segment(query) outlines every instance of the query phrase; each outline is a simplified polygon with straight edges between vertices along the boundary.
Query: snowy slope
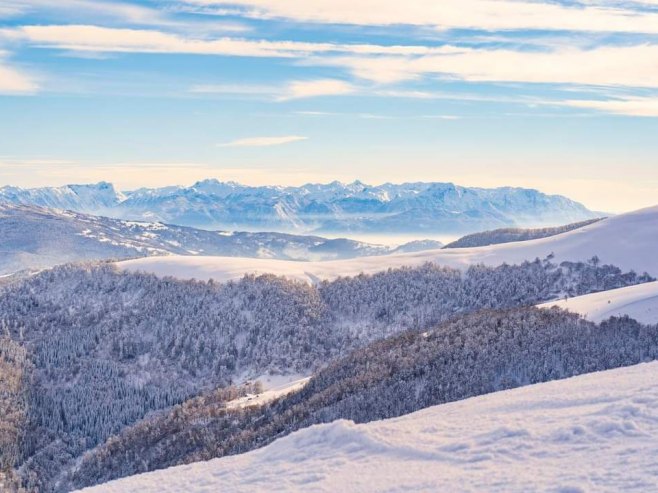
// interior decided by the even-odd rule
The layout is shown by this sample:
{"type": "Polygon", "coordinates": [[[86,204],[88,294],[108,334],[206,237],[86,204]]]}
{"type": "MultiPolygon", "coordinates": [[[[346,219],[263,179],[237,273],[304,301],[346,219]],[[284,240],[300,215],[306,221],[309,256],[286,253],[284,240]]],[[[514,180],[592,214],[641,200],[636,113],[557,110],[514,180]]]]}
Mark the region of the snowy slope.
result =
{"type": "Polygon", "coordinates": [[[241,455],[183,466],[132,477],[83,490],[90,493],[208,492],[221,491],[245,492],[294,491],[334,492],[339,491],[363,492],[376,491],[398,492],[415,491],[544,491],[567,492],[604,491],[656,491],[658,487],[658,470],[655,459],[658,455],[658,362],[646,364],[506,391],[430,408],[401,418],[359,425],[344,420],[304,429],[259,450],[241,455]]]}
{"type": "Polygon", "coordinates": [[[248,395],[226,403],[228,408],[239,408],[257,405],[261,405],[302,389],[309,381],[311,377],[304,377],[300,375],[286,375],[278,376],[264,375],[253,380],[261,382],[263,386],[264,391],[256,395],[248,395]]]}
{"type": "Polygon", "coordinates": [[[614,316],[627,315],[641,323],[658,324],[658,282],[653,282],[578,297],[539,305],[540,308],[548,308],[555,306],[577,313],[594,322],[599,322],[614,316]]]}
{"type": "Polygon", "coordinates": [[[356,275],[362,272],[372,273],[396,267],[420,265],[429,262],[460,268],[479,263],[495,266],[505,263],[518,263],[555,254],[554,262],[568,261],[586,261],[596,254],[603,263],[615,265],[625,271],[633,269],[641,273],[645,271],[658,277],[658,258],[656,254],[658,242],[658,206],[606,219],[576,230],[548,238],[474,248],[433,250],[421,252],[336,261],[304,263],[286,261],[242,259],[215,257],[182,258],[178,257],[158,258],[130,261],[118,265],[129,270],[139,270],[182,278],[213,279],[220,281],[239,278],[246,273],[271,273],[309,281],[356,275]]]}

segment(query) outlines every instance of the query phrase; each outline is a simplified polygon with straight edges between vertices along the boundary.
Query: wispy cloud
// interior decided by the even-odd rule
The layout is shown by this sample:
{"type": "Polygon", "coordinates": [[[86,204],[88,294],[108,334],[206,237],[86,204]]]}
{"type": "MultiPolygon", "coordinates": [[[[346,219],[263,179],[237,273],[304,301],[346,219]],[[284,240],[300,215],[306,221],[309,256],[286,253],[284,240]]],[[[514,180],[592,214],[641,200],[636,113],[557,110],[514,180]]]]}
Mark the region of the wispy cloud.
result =
{"type": "Polygon", "coordinates": [[[266,137],[253,137],[240,139],[225,143],[218,144],[218,147],[223,147],[227,148],[234,147],[265,147],[278,146],[292,143],[307,140],[307,137],[295,135],[288,136],[266,137]]]}
{"type": "Polygon", "coordinates": [[[320,43],[312,42],[259,40],[230,37],[195,37],[152,29],[137,29],[115,28],[92,25],[31,25],[14,28],[0,29],[0,36],[10,40],[26,42],[42,48],[56,48],[73,51],[114,52],[121,53],[172,53],[206,55],[255,57],[300,58],[316,54],[344,54],[371,56],[377,55],[412,56],[449,54],[460,50],[447,46],[436,47],[362,44],[320,43]]]}
{"type": "Polygon", "coordinates": [[[0,51],[0,94],[31,94],[37,92],[39,88],[38,83],[30,76],[18,69],[9,65],[5,60],[7,53],[0,51]]]}
{"type": "Polygon", "coordinates": [[[23,12],[23,9],[19,5],[12,2],[8,2],[5,4],[0,5],[0,18],[3,18],[15,16],[23,12]]]}
{"type": "Polygon", "coordinates": [[[94,18],[97,22],[103,20],[110,20],[121,21],[135,24],[150,25],[166,23],[165,18],[162,12],[156,9],[122,2],[95,0],[13,0],[22,10],[43,13],[53,13],[65,15],[67,19],[94,18]]]}
{"type": "MultiPolygon", "coordinates": [[[[393,84],[430,75],[477,82],[510,82],[648,87],[658,87],[658,44],[641,44],[617,46],[600,46],[592,49],[564,48],[539,52],[451,46],[430,47],[424,46],[392,46],[257,40],[225,37],[214,39],[194,38],[153,30],[118,29],[93,26],[70,26],[26,26],[21,28],[0,30],[0,37],[25,41],[36,46],[97,53],[110,52],[181,53],[224,56],[306,58],[304,64],[320,66],[338,66],[348,70],[358,78],[384,84],[393,84]]],[[[291,83],[278,98],[289,99],[322,95],[346,94],[355,91],[353,84],[338,80],[314,80],[291,83]]]]}
{"type": "Polygon", "coordinates": [[[566,106],[595,110],[602,112],[621,115],[639,117],[658,117],[658,96],[651,98],[637,98],[621,99],[599,100],[569,100],[562,103],[566,106]]]}
{"type": "Polygon", "coordinates": [[[294,99],[312,98],[313,97],[344,95],[354,93],[357,89],[351,84],[341,80],[327,79],[322,80],[296,81],[289,84],[285,89],[283,93],[278,99],[282,101],[294,99]]]}
{"type": "Polygon", "coordinates": [[[591,49],[561,49],[539,53],[507,50],[462,48],[448,55],[412,57],[351,57],[325,58],[317,63],[349,68],[358,78],[389,84],[416,79],[429,75],[440,76],[474,82],[511,82],[646,87],[658,87],[658,44],[640,44],[625,46],[603,46],[591,49]]]}
{"type": "Polygon", "coordinates": [[[178,18],[168,9],[145,6],[125,1],[91,0],[10,0],[7,6],[3,4],[8,0],[4,0],[0,10],[0,18],[5,10],[14,15],[27,12],[33,15],[46,15],[50,18],[63,20],[65,24],[85,23],[92,19],[97,24],[110,24],[124,26],[154,26],[198,33],[209,32],[223,32],[227,33],[244,32],[250,29],[245,24],[233,21],[225,22],[178,18]]]}
{"type": "Polygon", "coordinates": [[[279,85],[261,85],[213,84],[204,84],[192,86],[189,91],[195,94],[208,94],[225,95],[233,97],[238,96],[262,98],[282,102],[297,99],[311,98],[325,96],[335,96],[355,93],[358,89],[346,81],[330,79],[319,79],[321,80],[295,81],[279,85]]]}
{"type": "Polygon", "coordinates": [[[226,7],[227,5],[242,8],[241,14],[247,17],[262,18],[281,18],[307,22],[358,25],[399,25],[434,26],[440,29],[525,30],[553,30],[597,32],[635,32],[658,33],[658,14],[633,7],[632,3],[611,5],[607,2],[603,5],[581,4],[569,6],[555,2],[494,0],[410,0],[403,2],[396,0],[308,0],[302,2],[295,0],[184,0],[189,4],[203,7],[214,6],[226,7]]]}

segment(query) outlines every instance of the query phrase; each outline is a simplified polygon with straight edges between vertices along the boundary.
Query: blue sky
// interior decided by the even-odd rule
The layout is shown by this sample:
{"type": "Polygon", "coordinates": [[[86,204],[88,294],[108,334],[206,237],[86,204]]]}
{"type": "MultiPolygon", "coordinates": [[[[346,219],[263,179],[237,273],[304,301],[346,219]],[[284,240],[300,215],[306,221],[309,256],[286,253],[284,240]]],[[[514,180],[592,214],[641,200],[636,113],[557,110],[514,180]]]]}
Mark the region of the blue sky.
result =
{"type": "Polygon", "coordinates": [[[658,195],[658,0],[628,1],[589,0],[561,2],[493,0],[241,0],[100,1],[91,0],[1,0],[0,9],[0,185],[37,186],[108,180],[123,188],[185,184],[210,176],[253,184],[298,184],[310,181],[447,181],[476,186],[526,186],[567,195],[593,208],[615,212],[656,204],[658,195]]]}

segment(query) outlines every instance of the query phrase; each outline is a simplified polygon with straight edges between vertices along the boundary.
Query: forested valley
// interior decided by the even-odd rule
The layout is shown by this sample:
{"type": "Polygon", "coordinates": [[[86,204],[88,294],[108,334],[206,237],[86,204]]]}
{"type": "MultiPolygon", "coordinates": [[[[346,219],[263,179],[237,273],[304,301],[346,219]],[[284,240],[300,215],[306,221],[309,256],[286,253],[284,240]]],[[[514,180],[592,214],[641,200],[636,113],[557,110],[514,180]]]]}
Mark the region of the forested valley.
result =
{"type": "Polygon", "coordinates": [[[429,264],[311,285],[272,276],[250,277],[227,283],[183,281],[120,271],[110,265],[63,266],[3,286],[0,295],[0,409],[12,410],[0,416],[2,478],[9,488],[30,491],[63,491],[135,472],[251,449],[303,425],[344,417],[361,421],[399,415],[425,406],[513,386],[590,371],[605,364],[591,351],[608,350],[617,357],[604,360],[618,365],[655,356],[653,330],[623,319],[599,327],[562,312],[541,312],[531,308],[501,312],[495,311],[531,306],[539,302],[647,282],[652,278],[602,264],[594,260],[555,265],[548,259],[497,267],[472,266],[464,272],[429,264]],[[223,403],[246,391],[240,382],[264,373],[296,372],[316,375],[302,392],[268,405],[226,413],[223,403]],[[148,450],[129,436],[153,431],[162,445],[148,450]],[[637,334],[628,347],[619,345],[615,337],[621,330],[637,334]],[[556,352],[538,359],[550,341],[556,352]],[[166,450],[166,461],[157,455],[166,450]]]}

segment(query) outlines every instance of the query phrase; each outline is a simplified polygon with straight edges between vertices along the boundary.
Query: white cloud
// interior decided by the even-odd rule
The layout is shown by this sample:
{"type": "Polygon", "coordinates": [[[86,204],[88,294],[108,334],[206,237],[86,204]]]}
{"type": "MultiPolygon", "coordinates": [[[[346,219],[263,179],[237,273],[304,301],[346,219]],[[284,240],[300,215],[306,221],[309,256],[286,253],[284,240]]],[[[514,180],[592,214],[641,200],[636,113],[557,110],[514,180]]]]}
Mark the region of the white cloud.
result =
{"type": "Polygon", "coordinates": [[[294,135],[289,136],[269,137],[255,137],[240,139],[226,143],[218,144],[218,147],[264,147],[277,146],[302,141],[307,140],[307,137],[294,135]]]}
{"type": "Polygon", "coordinates": [[[358,77],[381,83],[394,83],[430,75],[436,75],[468,81],[485,82],[513,82],[643,87],[658,87],[658,45],[644,44],[631,46],[607,46],[590,49],[560,49],[548,52],[526,52],[490,49],[462,49],[451,54],[415,57],[346,57],[326,58],[316,63],[347,67],[358,77]]]}
{"type": "MultiPolygon", "coordinates": [[[[25,42],[35,46],[61,49],[70,52],[101,54],[123,52],[156,53],[180,53],[227,56],[294,58],[305,65],[339,67],[349,71],[358,78],[380,84],[393,84],[429,76],[476,82],[511,82],[595,86],[658,87],[658,44],[643,44],[616,46],[601,46],[589,49],[559,46],[551,50],[539,51],[515,51],[510,49],[472,48],[453,46],[385,46],[369,44],[345,44],[259,40],[225,37],[215,38],[186,36],[156,30],[111,28],[85,25],[28,26],[0,29],[0,38],[25,42]]],[[[337,78],[303,81],[295,81],[286,86],[255,86],[199,85],[191,88],[191,92],[259,95],[280,101],[312,97],[349,94],[363,91],[356,85],[337,78]]],[[[406,97],[435,98],[434,94],[395,88],[406,97]]],[[[382,96],[381,88],[372,88],[382,96]]]]}
{"type": "Polygon", "coordinates": [[[25,41],[41,47],[53,47],[70,51],[113,52],[174,53],[263,57],[287,57],[306,52],[316,47],[311,44],[288,42],[258,42],[224,37],[212,40],[196,39],[154,30],[124,29],[84,25],[54,25],[52,26],[26,26],[13,29],[0,30],[0,35],[12,40],[25,41]]]}
{"type": "MultiPolygon", "coordinates": [[[[511,82],[658,87],[658,44],[646,44],[627,46],[605,46],[589,49],[560,47],[552,51],[533,52],[504,49],[481,49],[446,46],[441,47],[358,45],[285,41],[250,40],[226,37],[215,39],[192,38],[153,30],[119,29],[91,26],[30,26],[0,30],[0,37],[25,41],[37,46],[59,48],[64,50],[101,53],[114,52],[182,53],[229,56],[306,58],[303,62],[310,65],[340,66],[348,69],[357,77],[379,83],[395,83],[431,75],[437,75],[470,81],[489,82],[511,82]]],[[[296,82],[279,95],[281,99],[327,94],[345,94],[354,90],[346,81],[324,81],[296,82]]]]}
{"type": "Polygon", "coordinates": [[[23,11],[18,4],[10,3],[0,5],[0,18],[12,17],[19,14],[23,12],[23,11]]]}
{"type": "Polygon", "coordinates": [[[97,20],[106,19],[119,20],[137,24],[149,25],[163,23],[165,18],[161,12],[155,9],[126,3],[97,0],[14,0],[14,4],[22,10],[31,11],[61,13],[66,15],[68,19],[86,17],[92,17],[97,20]]]}
{"type": "Polygon", "coordinates": [[[41,16],[46,15],[52,19],[57,19],[57,23],[71,25],[87,23],[91,20],[98,25],[117,25],[122,27],[135,26],[153,26],[172,29],[177,31],[194,33],[198,35],[205,33],[241,33],[252,30],[246,24],[233,21],[228,22],[189,17],[185,18],[174,16],[175,9],[149,7],[145,5],[138,5],[126,1],[122,2],[102,0],[12,0],[19,5],[21,11],[41,16]]]}
{"type": "Polygon", "coordinates": [[[572,107],[595,110],[603,112],[621,115],[640,117],[658,117],[658,97],[652,98],[632,98],[620,100],[572,100],[564,102],[564,105],[572,107]]]}
{"type": "Polygon", "coordinates": [[[315,97],[344,95],[354,93],[357,89],[349,83],[340,80],[330,79],[319,79],[321,80],[293,81],[285,85],[261,85],[213,84],[204,84],[192,86],[189,91],[196,94],[210,94],[252,97],[258,97],[282,102],[296,99],[311,98],[315,97]]]}
{"type": "Polygon", "coordinates": [[[658,33],[658,14],[627,7],[590,5],[580,6],[567,6],[552,2],[507,0],[371,0],[184,0],[189,4],[203,6],[235,6],[243,8],[243,16],[260,18],[283,18],[307,22],[362,25],[392,25],[401,24],[429,26],[445,29],[453,28],[495,30],[517,30],[526,29],[611,32],[635,32],[658,33]]]}
{"type": "Polygon", "coordinates": [[[344,81],[332,79],[326,79],[322,80],[300,81],[291,82],[279,98],[280,101],[325,96],[333,96],[350,94],[355,92],[356,88],[352,85],[344,81]]]}
{"type": "Polygon", "coordinates": [[[15,68],[8,65],[3,59],[7,54],[1,51],[0,52],[0,94],[30,94],[38,91],[39,87],[36,81],[31,77],[15,68]]]}
{"type": "Polygon", "coordinates": [[[253,40],[229,37],[213,38],[195,38],[154,30],[112,28],[89,25],[61,25],[35,26],[0,29],[0,36],[12,40],[28,42],[37,46],[63,49],[73,51],[114,52],[173,53],[256,57],[304,57],[312,54],[333,53],[347,53],[357,55],[403,55],[408,56],[452,53],[456,50],[451,47],[403,46],[385,46],[365,44],[344,44],[283,41],[253,40]]]}

